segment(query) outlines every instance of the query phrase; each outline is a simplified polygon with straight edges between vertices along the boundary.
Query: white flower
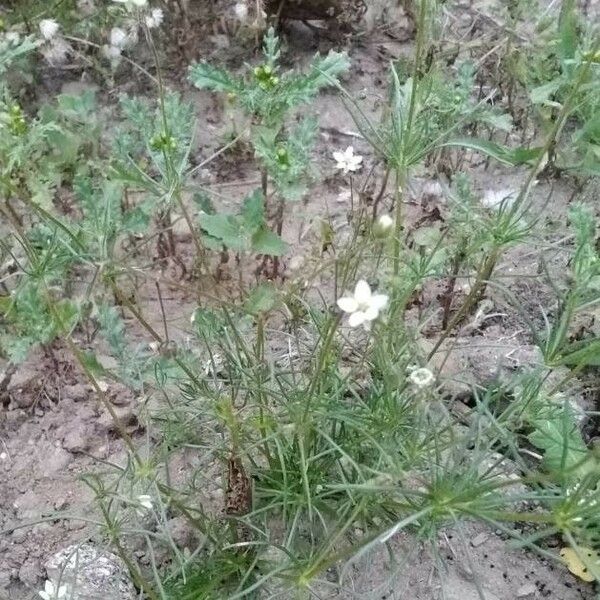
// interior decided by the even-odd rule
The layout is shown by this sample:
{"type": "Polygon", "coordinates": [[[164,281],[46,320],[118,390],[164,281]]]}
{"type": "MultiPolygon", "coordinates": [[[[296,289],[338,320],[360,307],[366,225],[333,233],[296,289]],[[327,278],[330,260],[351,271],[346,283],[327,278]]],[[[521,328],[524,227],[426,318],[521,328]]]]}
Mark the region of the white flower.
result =
{"type": "Polygon", "coordinates": [[[248,14],[248,5],[244,2],[237,2],[234,7],[234,14],[238,20],[243,22],[247,20],[248,14]]]}
{"type": "MultiPolygon", "coordinates": [[[[140,507],[148,511],[152,511],[153,509],[153,501],[152,496],[148,495],[139,495],[137,499],[140,507]]],[[[137,510],[139,511],[137,512],[142,512],[142,515],[144,511],[137,510]]]]}
{"type": "Polygon", "coordinates": [[[110,45],[115,48],[122,49],[126,45],[128,36],[126,31],[121,28],[117,27],[113,27],[110,32],[110,45]]]}
{"type": "Polygon", "coordinates": [[[46,40],[51,40],[57,33],[60,27],[58,23],[53,19],[44,19],[39,22],[39,27],[42,37],[46,40]]]}
{"type": "Polygon", "coordinates": [[[51,580],[46,580],[44,588],[45,589],[38,592],[39,596],[45,600],[59,600],[65,598],[68,590],[66,585],[62,585],[57,588],[56,589],[54,585],[51,580]]]}
{"type": "Polygon", "coordinates": [[[336,168],[343,170],[344,174],[350,172],[354,172],[360,169],[362,165],[363,157],[359,155],[355,155],[354,152],[353,146],[349,146],[344,152],[338,151],[333,152],[333,157],[337,162],[336,168]]]}
{"type": "Polygon", "coordinates": [[[150,29],[158,27],[162,24],[164,18],[164,14],[162,9],[158,8],[154,8],[149,15],[146,16],[145,20],[146,26],[150,29]]]}
{"type": "Polygon", "coordinates": [[[416,368],[412,371],[408,377],[409,381],[413,384],[419,388],[423,388],[428,387],[434,383],[435,379],[434,374],[428,369],[424,367],[416,368]]]}
{"type": "Polygon", "coordinates": [[[338,298],[337,305],[342,311],[350,314],[348,323],[352,327],[363,325],[368,329],[371,321],[375,320],[379,316],[379,312],[387,305],[388,300],[388,296],[383,294],[372,294],[369,284],[365,280],[360,280],[356,285],[353,296],[338,298]]]}

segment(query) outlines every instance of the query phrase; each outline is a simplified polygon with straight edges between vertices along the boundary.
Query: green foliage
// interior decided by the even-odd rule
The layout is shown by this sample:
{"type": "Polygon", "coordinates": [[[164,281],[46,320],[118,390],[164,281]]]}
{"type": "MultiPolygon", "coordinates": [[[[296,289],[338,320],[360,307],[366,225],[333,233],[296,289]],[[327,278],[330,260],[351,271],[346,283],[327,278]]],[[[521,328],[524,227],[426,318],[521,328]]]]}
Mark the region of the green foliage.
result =
{"type": "Polygon", "coordinates": [[[216,250],[222,246],[241,253],[248,252],[278,256],[286,252],[287,246],[278,235],[266,228],[264,210],[264,198],[260,190],[256,190],[245,199],[240,213],[235,215],[229,214],[202,214],[200,218],[200,226],[206,234],[205,243],[216,250]]]}
{"type": "Polygon", "coordinates": [[[93,93],[87,92],[80,96],[58,96],[56,106],[43,106],[36,118],[29,118],[15,101],[0,103],[0,187],[0,193],[11,196],[17,193],[25,193],[36,203],[47,209],[51,207],[51,201],[55,190],[66,181],[70,180],[76,172],[87,170],[87,158],[96,155],[99,129],[95,115],[96,107],[93,93]]]}
{"type": "Polygon", "coordinates": [[[232,95],[235,99],[249,115],[259,118],[261,124],[277,130],[282,126],[285,117],[290,110],[313,99],[320,90],[336,83],[338,76],[347,71],[349,63],[345,54],[331,51],[326,57],[316,57],[305,74],[298,74],[292,71],[281,73],[278,63],[280,55],[279,41],[272,28],[267,33],[264,43],[265,64],[249,70],[248,76],[242,78],[236,77],[226,70],[204,63],[196,63],[190,67],[190,81],[199,88],[232,95]]]}
{"type": "Polygon", "coordinates": [[[10,296],[0,297],[0,314],[6,325],[0,335],[0,355],[5,355],[12,362],[22,362],[31,348],[38,344],[49,344],[58,336],[70,332],[78,322],[79,310],[76,302],[63,297],[66,274],[75,257],[59,243],[55,234],[43,226],[32,230],[27,240],[20,240],[27,250],[26,257],[17,261],[20,276],[18,284],[10,296]]]}
{"type": "Polygon", "coordinates": [[[39,42],[35,40],[33,36],[27,36],[13,41],[0,33],[0,78],[0,93],[3,95],[6,91],[5,87],[6,83],[4,76],[10,67],[21,59],[29,54],[38,47],[39,42]]]}
{"type": "Polygon", "coordinates": [[[569,214],[572,229],[574,230],[575,246],[571,263],[571,270],[566,289],[559,299],[558,313],[553,323],[548,325],[545,339],[538,339],[538,344],[542,350],[546,361],[550,365],[558,365],[562,364],[582,367],[586,365],[598,365],[600,361],[600,346],[597,339],[589,338],[572,342],[568,341],[571,325],[576,315],[583,310],[590,308],[598,304],[600,297],[600,255],[596,246],[595,237],[596,227],[592,210],[585,205],[577,204],[572,207],[569,214]]]}
{"type": "Polygon", "coordinates": [[[529,99],[537,110],[539,117],[546,128],[550,128],[558,111],[568,102],[572,126],[568,142],[559,146],[553,159],[558,167],[570,170],[585,176],[597,176],[600,172],[598,167],[600,156],[600,63],[598,52],[597,33],[593,25],[582,21],[575,2],[568,0],[562,3],[559,18],[542,35],[534,38],[532,46],[523,54],[534,58],[521,73],[521,79],[529,94],[529,99]]]}
{"type": "Polygon", "coordinates": [[[533,417],[532,424],[534,430],[528,437],[529,441],[543,452],[544,460],[544,466],[555,478],[572,482],[582,478],[588,472],[592,465],[590,461],[592,455],[586,446],[584,442],[573,412],[567,404],[563,409],[549,405],[533,417]]]}
{"type": "Polygon", "coordinates": [[[310,153],[317,130],[317,124],[315,120],[310,118],[304,118],[294,127],[290,130],[288,135],[282,139],[274,134],[273,130],[267,127],[256,128],[254,142],[256,154],[260,159],[273,179],[274,184],[281,197],[287,200],[298,200],[307,192],[306,181],[310,166],[310,153]]]}

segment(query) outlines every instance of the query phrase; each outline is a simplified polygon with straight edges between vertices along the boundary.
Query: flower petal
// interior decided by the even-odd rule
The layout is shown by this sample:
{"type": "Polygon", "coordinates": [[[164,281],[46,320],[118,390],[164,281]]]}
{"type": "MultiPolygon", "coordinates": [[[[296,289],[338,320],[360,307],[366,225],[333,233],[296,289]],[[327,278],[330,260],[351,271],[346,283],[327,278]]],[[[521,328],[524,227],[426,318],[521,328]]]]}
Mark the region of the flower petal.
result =
{"type": "Polygon", "coordinates": [[[359,280],[356,285],[354,295],[355,300],[360,304],[369,304],[371,300],[371,290],[369,284],[364,280],[359,280]]]}
{"type": "Polygon", "coordinates": [[[375,320],[379,315],[379,310],[375,307],[371,305],[364,311],[365,317],[366,320],[371,321],[375,320]]]}
{"type": "Polygon", "coordinates": [[[350,315],[348,323],[350,327],[356,327],[364,323],[365,321],[365,313],[361,311],[358,311],[354,312],[350,315]]]}
{"type": "Polygon", "coordinates": [[[381,310],[387,306],[388,300],[388,296],[384,294],[372,294],[370,302],[370,306],[377,309],[377,310],[381,310]]]}
{"type": "Polygon", "coordinates": [[[358,303],[354,297],[342,297],[337,300],[337,305],[342,311],[347,313],[351,313],[355,312],[358,308],[358,303]]]}
{"type": "Polygon", "coordinates": [[[333,158],[338,162],[338,169],[339,167],[339,163],[345,163],[346,161],[346,157],[344,153],[339,151],[334,151],[332,154],[333,158]]]}

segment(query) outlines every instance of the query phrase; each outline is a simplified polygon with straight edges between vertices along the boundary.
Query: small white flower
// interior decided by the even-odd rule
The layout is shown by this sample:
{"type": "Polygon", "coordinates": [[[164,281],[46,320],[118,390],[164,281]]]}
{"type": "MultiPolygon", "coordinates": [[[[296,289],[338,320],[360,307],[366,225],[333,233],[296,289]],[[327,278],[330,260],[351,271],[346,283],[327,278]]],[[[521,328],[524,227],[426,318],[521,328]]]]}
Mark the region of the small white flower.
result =
{"type": "Polygon", "coordinates": [[[153,508],[153,501],[152,496],[148,495],[139,495],[137,499],[140,506],[148,510],[152,510],[153,508]]]}
{"type": "Polygon", "coordinates": [[[151,29],[159,27],[162,23],[164,19],[164,14],[162,9],[158,8],[154,8],[149,15],[145,16],[145,22],[148,28],[151,29]]]}
{"type": "Polygon", "coordinates": [[[375,320],[379,315],[380,310],[384,309],[388,302],[388,296],[383,294],[372,294],[369,284],[364,279],[357,282],[353,296],[344,297],[338,298],[337,305],[342,311],[350,314],[348,323],[352,328],[363,324],[367,330],[371,321],[375,320]]]}
{"type": "Polygon", "coordinates": [[[51,580],[46,580],[44,587],[45,589],[38,592],[39,596],[44,600],[59,600],[65,598],[68,590],[66,585],[62,585],[56,588],[51,580]]]}
{"type": "Polygon", "coordinates": [[[121,49],[126,45],[128,36],[126,31],[121,28],[117,27],[113,27],[110,32],[110,45],[117,48],[121,49]]]}
{"type": "Polygon", "coordinates": [[[359,155],[355,155],[354,152],[353,146],[349,146],[345,151],[337,151],[333,152],[333,157],[337,162],[336,168],[343,170],[344,175],[350,172],[354,172],[360,169],[362,165],[363,157],[359,155]]]}
{"type": "Polygon", "coordinates": [[[9,455],[5,452],[1,452],[3,453],[0,453],[0,460],[4,461],[7,460],[8,456],[9,455]]]}
{"type": "Polygon", "coordinates": [[[424,367],[416,368],[412,371],[408,377],[409,381],[413,384],[419,388],[423,388],[428,387],[434,383],[435,379],[434,374],[428,369],[424,367]]]}
{"type": "Polygon", "coordinates": [[[148,513],[153,511],[154,506],[152,496],[143,494],[137,497],[137,503],[135,506],[135,511],[139,517],[145,517],[148,513]]]}
{"type": "Polygon", "coordinates": [[[249,13],[247,4],[244,2],[237,2],[234,7],[234,13],[237,19],[242,22],[246,22],[249,13]]]}
{"type": "Polygon", "coordinates": [[[57,34],[60,27],[57,21],[53,19],[44,19],[39,22],[39,27],[42,37],[46,40],[50,40],[57,34]]]}

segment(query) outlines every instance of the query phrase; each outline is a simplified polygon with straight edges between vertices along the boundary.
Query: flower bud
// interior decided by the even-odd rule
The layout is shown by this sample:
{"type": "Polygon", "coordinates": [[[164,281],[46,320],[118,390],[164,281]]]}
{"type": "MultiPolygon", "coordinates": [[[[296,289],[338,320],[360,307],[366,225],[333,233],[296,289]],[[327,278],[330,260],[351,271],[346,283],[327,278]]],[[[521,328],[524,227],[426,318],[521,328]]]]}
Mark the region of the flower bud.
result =
{"type": "Polygon", "coordinates": [[[388,236],[391,232],[393,228],[394,224],[394,220],[389,215],[385,214],[379,217],[373,226],[373,232],[376,238],[384,238],[388,236]]]}

